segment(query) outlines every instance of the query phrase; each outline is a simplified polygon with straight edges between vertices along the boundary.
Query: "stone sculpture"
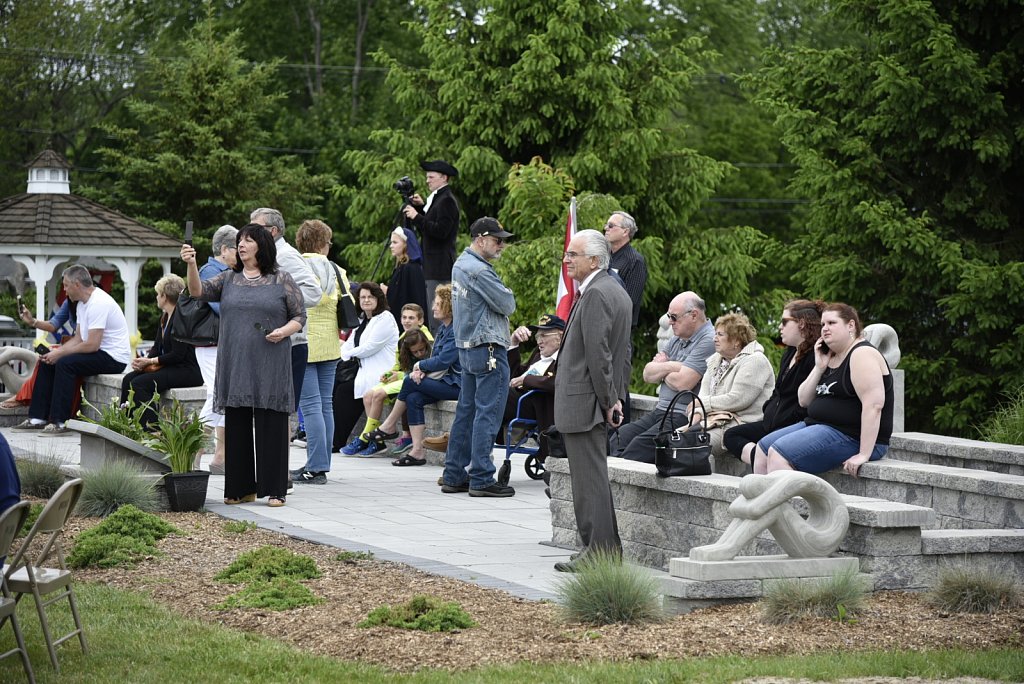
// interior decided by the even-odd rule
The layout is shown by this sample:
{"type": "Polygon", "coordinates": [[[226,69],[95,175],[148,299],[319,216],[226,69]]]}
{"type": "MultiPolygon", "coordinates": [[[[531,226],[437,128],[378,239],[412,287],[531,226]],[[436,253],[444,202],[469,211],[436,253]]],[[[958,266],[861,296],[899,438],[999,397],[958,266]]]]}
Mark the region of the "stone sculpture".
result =
{"type": "Polygon", "coordinates": [[[689,559],[699,561],[730,561],[763,530],[768,529],[783,550],[793,558],[827,557],[838,548],[849,526],[849,515],[846,505],[833,487],[818,476],[796,471],[778,471],[765,475],[748,475],[738,483],[741,494],[728,508],[733,519],[717,543],[690,549],[689,559]],[[802,497],[808,505],[809,515],[805,520],[788,502],[795,496],[802,497]]]}
{"type": "Polygon", "coordinates": [[[901,360],[901,354],[898,335],[890,325],[880,323],[866,326],[863,331],[863,337],[879,351],[891,369],[896,368],[901,360]]]}
{"type": "Polygon", "coordinates": [[[33,350],[10,346],[0,348],[0,381],[11,395],[16,394],[31,375],[39,357],[33,350]],[[27,372],[23,375],[17,373],[13,365],[16,361],[24,364],[27,372]]]}

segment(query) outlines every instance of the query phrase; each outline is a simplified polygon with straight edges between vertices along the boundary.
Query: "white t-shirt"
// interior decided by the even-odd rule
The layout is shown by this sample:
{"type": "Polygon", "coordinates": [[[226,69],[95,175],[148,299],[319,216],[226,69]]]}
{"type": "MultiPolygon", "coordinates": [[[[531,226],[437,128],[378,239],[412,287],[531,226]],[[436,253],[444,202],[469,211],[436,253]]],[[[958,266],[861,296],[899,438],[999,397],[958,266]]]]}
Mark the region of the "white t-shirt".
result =
{"type": "Polygon", "coordinates": [[[78,328],[82,341],[87,343],[90,330],[103,329],[103,336],[99,350],[105,352],[114,360],[127,364],[131,357],[131,352],[127,322],[122,310],[107,292],[98,287],[93,289],[88,301],[79,303],[77,311],[78,328]]]}

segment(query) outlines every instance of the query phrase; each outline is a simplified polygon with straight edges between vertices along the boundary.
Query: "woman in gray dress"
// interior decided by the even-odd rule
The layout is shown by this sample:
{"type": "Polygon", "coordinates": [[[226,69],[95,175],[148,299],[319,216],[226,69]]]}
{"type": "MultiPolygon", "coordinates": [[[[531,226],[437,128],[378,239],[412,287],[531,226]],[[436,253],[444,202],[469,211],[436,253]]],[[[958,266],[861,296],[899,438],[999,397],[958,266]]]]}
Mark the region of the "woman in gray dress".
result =
{"type": "Polygon", "coordinates": [[[306,318],[301,292],[289,274],[276,268],[277,251],[269,230],[258,224],[249,224],[239,230],[236,239],[238,258],[234,267],[209,280],[201,281],[195,261],[195,250],[188,244],[182,246],[181,257],[187,264],[189,294],[205,301],[217,301],[221,303],[220,340],[230,340],[230,344],[222,345],[217,360],[214,411],[225,414],[225,504],[247,503],[268,496],[268,506],[284,506],[288,483],[288,418],[294,404],[291,364],[290,335],[301,330],[306,318]]]}

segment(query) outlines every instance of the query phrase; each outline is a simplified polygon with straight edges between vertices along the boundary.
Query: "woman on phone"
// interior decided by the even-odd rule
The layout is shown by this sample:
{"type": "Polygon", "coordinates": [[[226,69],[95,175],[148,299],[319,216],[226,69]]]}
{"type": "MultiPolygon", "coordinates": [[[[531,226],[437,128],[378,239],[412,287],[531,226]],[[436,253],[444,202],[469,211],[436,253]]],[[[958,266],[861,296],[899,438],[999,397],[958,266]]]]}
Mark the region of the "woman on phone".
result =
{"type": "Polygon", "coordinates": [[[758,443],[758,448],[767,458],[767,473],[779,470],[797,470],[810,473],[822,473],[842,464],[846,473],[856,476],[862,463],[882,458],[886,452],[892,431],[893,407],[893,384],[890,370],[881,353],[862,337],[862,327],[857,311],[847,304],[834,303],[823,310],[821,337],[814,347],[815,366],[798,390],[799,403],[807,408],[807,417],[804,421],[769,434],[758,443]]]}

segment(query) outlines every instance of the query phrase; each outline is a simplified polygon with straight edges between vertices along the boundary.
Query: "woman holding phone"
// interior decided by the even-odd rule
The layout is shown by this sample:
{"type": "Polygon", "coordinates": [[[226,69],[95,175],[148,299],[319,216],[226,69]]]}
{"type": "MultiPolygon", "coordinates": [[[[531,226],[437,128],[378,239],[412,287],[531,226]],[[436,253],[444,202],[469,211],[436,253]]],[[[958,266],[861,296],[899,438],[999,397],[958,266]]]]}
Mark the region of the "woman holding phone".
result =
{"type": "Polygon", "coordinates": [[[862,326],[856,310],[847,304],[837,303],[826,306],[821,317],[821,336],[814,346],[815,366],[798,389],[798,400],[808,410],[804,421],[771,433],[758,442],[759,453],[767,456],[767,471],[786,470],[820,473],[841,465],[847,473],[856,476],[861,465],[870,460],[879,460],[887,451],[892,429],[894,397],[891,371],[882,355],[862,337],[862,326]]]}

